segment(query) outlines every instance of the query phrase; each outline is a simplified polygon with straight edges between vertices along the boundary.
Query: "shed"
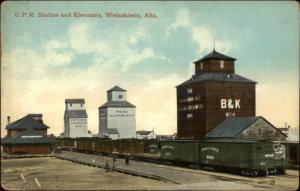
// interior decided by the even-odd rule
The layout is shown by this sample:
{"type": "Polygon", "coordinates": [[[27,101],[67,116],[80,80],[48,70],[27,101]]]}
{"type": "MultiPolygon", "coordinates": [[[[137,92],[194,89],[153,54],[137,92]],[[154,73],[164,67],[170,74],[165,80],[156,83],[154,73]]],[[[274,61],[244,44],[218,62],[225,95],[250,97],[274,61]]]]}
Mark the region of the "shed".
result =
{"type": "Polygon", "coordinates": [[[114,140],[117,139],[119,139],[120,135],[119,137],[119,132],[117,128],[107,128],[105,131],[104,136],[106,136],[114,140]]]}
{"type": "Polygon", "coordinates": [[[279,130],[277,128],[264,118],[260,116],[255,117],[230,117],[226,119],[222,122],[215,128],[208,133],[207,132],[206,138],[213,139],[244,139],[267,140],[286,140],[287,136],[279,130]]]}

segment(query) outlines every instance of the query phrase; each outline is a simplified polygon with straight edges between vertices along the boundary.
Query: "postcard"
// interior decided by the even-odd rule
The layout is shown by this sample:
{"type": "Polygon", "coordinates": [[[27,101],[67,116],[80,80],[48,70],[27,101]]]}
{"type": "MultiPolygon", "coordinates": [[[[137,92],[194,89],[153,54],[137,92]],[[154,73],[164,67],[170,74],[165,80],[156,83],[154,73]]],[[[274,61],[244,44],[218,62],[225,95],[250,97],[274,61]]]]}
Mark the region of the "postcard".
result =
{"type": "Polygon", "coordinates": [[[39,1],[5,1],[1,5],[1,185],[3,189],[48,190],[251,190],[298,189],[299,175],[299,8],[297,3],[292,1],[252,1],[246,2],[230,1],[39,1]]]}

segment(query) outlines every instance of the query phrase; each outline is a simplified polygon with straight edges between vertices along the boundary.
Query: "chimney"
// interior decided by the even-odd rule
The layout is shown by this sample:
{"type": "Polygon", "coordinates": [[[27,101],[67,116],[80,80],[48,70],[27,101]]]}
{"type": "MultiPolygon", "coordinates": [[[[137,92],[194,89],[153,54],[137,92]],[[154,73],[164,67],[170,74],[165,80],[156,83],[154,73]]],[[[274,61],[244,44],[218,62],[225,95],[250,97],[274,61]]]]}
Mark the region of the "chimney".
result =
{"type": "Polygon", "coordinates": [[[11,124],[10,123],[10,116],[7,116],[7,125],[11,124]]]}

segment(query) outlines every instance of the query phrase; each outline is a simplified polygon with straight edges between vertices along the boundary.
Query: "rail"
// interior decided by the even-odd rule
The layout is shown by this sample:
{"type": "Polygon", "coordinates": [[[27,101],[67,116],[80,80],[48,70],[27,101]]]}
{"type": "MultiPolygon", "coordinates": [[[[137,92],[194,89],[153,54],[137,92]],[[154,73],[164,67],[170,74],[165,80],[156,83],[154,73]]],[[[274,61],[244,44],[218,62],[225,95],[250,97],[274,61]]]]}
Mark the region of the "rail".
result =
{"type": "MultiPolygon", "coordinates": [[[[113,171],[114,171],[125,174],[129,174],[135,176],[143,177],[146,178],[153,179],[166,182],[177,184],[179,184],[179,183],[161,176],[155,175],[154,174],[137,171],[130,170],[122,168],[117,167],[113,167],[113,171]]],[[[101,168],[107,169],[107,167],[105,164],[101,163],[90,162],[78,159],[75,159],[70,157],[62,156],[58,154],[54,154],[53,156],[59,159],[65,160],[89,166],[101,168]]]]}

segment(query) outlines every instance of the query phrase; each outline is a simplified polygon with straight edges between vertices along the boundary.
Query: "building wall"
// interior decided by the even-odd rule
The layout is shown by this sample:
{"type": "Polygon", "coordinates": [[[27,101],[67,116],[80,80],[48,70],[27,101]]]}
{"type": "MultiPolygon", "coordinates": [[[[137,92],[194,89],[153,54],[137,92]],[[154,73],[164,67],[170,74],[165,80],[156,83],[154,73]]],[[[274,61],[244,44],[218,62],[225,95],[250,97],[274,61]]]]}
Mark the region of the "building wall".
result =
{"type": "Polygon", "coordinates": [[[105,128],[116,128],[118,129],[120,138],[130,138],[135,137],[136,127],[136,117],[135,108],[126,108],[120,107],[122,108],[112,108],[100,109],[100,127],[99,129],[101,134],[105,128]]]}
{"type": "Polygon", "coordinates": [[[204,138],[207,133],[214,128],[228,117],[231,116],[255,116],[255,84],[224,82],[200,82],[183,86],[177,88],[177,132],[178,138],[184,138],[195,139],[204,138]],[[187,90],[192,88],[192,92],[187,90]]]}
{"type": "Polygon", "coordinates": [[[50,154],[52,151],[51,145],[41,144],[35,144],[33,145],[15,145],[5,146],[4,150],[10,154],[50,154]]]}
{"type": "Polygon", "coordinates": [[[85,109],[85,103],[67,103],[66,105],[66,109],[69,110],[81,110],[85,109]]]}
{"type": "Polygon", "coordinates": [[[107,108],[99,108],[99,130],[98,135],[102,137],[104,134],[104,129],[108,128],[107,127],[107,108]]]}
{"type": "Polygon", "coordinates": [[[242,117],[255,116],[256,107],[255,98],[255,84],[239,83],[225,82],[227,83],[214,82],[206,83],[205,92],[206,99],[205,100],[205,109],[206,113],[205,119],[206,117],[205,124],[206,128],[205,129],[205,134],[209,132],[223,121],[229,116],[242,117]]]}
{"type": "Polygon", "coordinates": [[[126,101],[127,99],[126,92],[122,91],[110,91],[112,92],[108,92],[107,96],[107,100],[110,101],[126,101]]]}
{"type": "Polygon", "coordinates": [[[109,137],[110,138],[113,140],[119,139],[119,135],[117,134],[110,134],[109,137]]]}
{"type": "Polygon", "coordinates": [[[236,137],[234,138],[239,139],[267,139],[274,140],[283,141],[287,138],[283,135],[276,129],[264,120],[261,118],[260,118],[253,124],[242,132],[236,137]]]}
{"type": "Polygon", "coordinates": [[[12,137],[11,138],[15,137],[20,133],[25,130],[8,130],[7,133],[8,137],[12,137]]]}
{"type": "MultiPolygon", "coordinates": [[[[24,131],[24,129],[19,129],[17,130],[8,130],[7,133],[8,137],[12,137],[11,138],[15,137],[20,134],[20,133],[24,131]]],[[[37,131],[42,135],[47,135],[47,129],[38,130],[34,129],[37,131]]]]}
{"type": "Polygon", "coordinates": [[[201,67],[201,63],[197,63],[195,66],[195,74],[199,74],[203,73],[210,72],[234,73],[234,63],[233,61],[223,60],[224,61],[218,60],[207,60],[203,62],[202,63],[202,69],[201,67]],[[223,69],[221,66],[222,62],[223,64],[223,69]]]}
{"type": "Polygon", "coordinates": [[[64,137],[69,137],[70,136],[69,127],[69,121],[67,116],[65,113],[64,120],[64,137]]]}
{"type": "Polygon", "coordinates": [[[87,137],[88,135],[87,122],[87,118],[69,118],[68,122],[69,124],[69,137],[87,137]]]}
{"type": "Polygon", "coordinates": [[[205,100],[205,87],[203,83],[199,83],[197,84],[189,84],[183,87],[178,87],[177,90],[177,132],[178,138],[182,138],[191,139],[195,138],[204,134],[205,126],[205,112],[204,108],[205,100]],[[192,117],[188,118],[187,115],[192,115],[192,117]],[[187,91],[192,88],[192,92],[187,91]],[[196,110],[195,105],[199,105],[196,110]]]}

